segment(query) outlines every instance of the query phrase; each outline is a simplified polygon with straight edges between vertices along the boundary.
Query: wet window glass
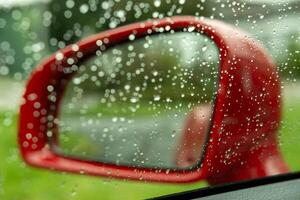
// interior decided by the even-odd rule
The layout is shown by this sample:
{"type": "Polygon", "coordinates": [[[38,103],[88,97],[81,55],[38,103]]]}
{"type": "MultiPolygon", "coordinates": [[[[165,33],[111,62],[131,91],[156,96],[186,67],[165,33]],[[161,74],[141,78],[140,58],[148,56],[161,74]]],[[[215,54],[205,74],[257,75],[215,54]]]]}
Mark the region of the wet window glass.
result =
{"type": "MultiPolygon", "coordinates": [[[[145,181],[131,181],[120,179],[86,176],[84,170],[78,175],[35,168],[25,164],[19,151],[18,136],[20,107],[26,100],[22,98],[22,94],[32,73],[43,59],[62,49],[94,34],[136,22],[175,16],[184,16],[188,15],[222,21],[242,30],[262,45],[276,67],[273,76],[280,87],[275,91],[267,91],[260,96],[249,97],[249,106],[259,102],[265,105],[269,103],[264,100],[264,95],[276,94],[277,107],[257,106],[257,115],[237,131],[244,133],[244,137],[220,150],[220,161],[229,167],[231,157],[236,165],[250,167],[255,161],[266,169],[262,175],[257,172],[257,177],[269,176],[300,171],[299,155],[300,151],[300,26],[300,0],[201,0],[197,1],[177,0],[86,0],[82,1],[68,0],[18,0],[0,1],[0,117],[0,199],[91,199],[100,195],[105,199],[142,199],[215,185],[213,181],[198,181],[186,184],[173,184],[145,181]],[[271,123],[265,123],[260,113],[275,112],[279,115],[269,117],[279,117],[271,123]],[[233,160],[246,151],[249,152],[249,161],[233,160]],[[253,159],[257,149],[265,149],[257,160],[253,159]],[[253,132],[249,132],[251,123],[258,124],[253,132]],[[275,148],[265,151],[270,141],[275,148]],[[250,138],[252,139],[246,146],[244,141],[250,138]]],[[[54,113],[49,113],[47,120],[58,129],[49,126],[46,137],[50,147],[56,154],[80,160],[141,168],[180,170],[189,170],[201,167],[206,151],[206,145],[210,140],[210,131],[213,127],[212,120],[220,79],[220,51],[212,39],[191,29],[150,35],[139,38],[131,37],[126,41],[94,53],[87,58],[75,64],[70,60],[74,74],[67,85],[59,108],[58,117],[53,120],[54,113]]],[[[238,75],[243,81],[243,87],[247,89],[254,87],[264,88],[265,84],[258,86],[254,84],[255,77],[246,72],[238,75]]],[[[223,128],[221,133],[234,140],[234,133],[223,128]]],[[[233,125],[240,122],[228,117],[223,123],[233,125]]],[[[37,144],[38,139],[27,133],[25,138],[37,144]]],[[[250,172],[241,170],[240,175],[247,177],[250,172]]],[[[54,89],[50,86],[46,89],[50,92],[54,89]]],[[[245,60],[252,56],[247,54],[245,60]]],[[[231,95],[229,90],[227,96],[231,95]]]]}

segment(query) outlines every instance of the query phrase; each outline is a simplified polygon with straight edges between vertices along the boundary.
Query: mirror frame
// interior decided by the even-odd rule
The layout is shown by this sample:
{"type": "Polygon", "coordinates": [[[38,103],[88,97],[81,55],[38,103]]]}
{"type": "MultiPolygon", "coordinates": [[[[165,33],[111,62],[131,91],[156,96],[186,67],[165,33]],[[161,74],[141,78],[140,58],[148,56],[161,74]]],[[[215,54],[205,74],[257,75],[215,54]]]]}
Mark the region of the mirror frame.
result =
{"type": "MultiPolygon", "coordinates": [[[[28,82],[23,96],[19,119],[19,146],[22,157],[27,164],[38,167],[62,171],[99,176],[138,180],[178,183],[186,183],[207,179],[211,184],[215,184],[230,180],[237,180],[247,178],[245,174],[237,174],[231,177],[227,174],[234,164],[248,153],[245,149],[238,152],[238,156],[229,158],[230,164],[221,162],[224,157],[224,149],[232,147],[235,142],[245,137],[250,141],[258,135],[241,133],[240,127],[228,128],[234,132],[231,136],[222,132],[232,111],[228,107],[239,106],[238,113],[236,119],[242,121],[248,117],[242,113],[257,109],[257,104],[245,104],[245,95],[257,96],[257,101],[261,106],[266,104],[274,108],[280,107],[280,83],[275,66],[265,50],[255,41],[247,36],[247,34],[235,27],[217,20],[213,20],[191,16],[177,16],[173,17],[136,23],[113,29],[91,36],[73,45],[67,46],[43,61],[33,72],[28,82]],[[151,169],[120,166],[112,164],[79,160],[58,155],[51,151],[47,136],[47,116],[50,112],[51,103],[48,99],[47,86],[53,85],[57,94],[55,116],[59,113],[59,104],[67,81],[71,79],[74,74],[67,65],[67,59],[73,58],[75,63],[95,53],[99,48],[99,43],[104,44],[107,49],[119,43],[129,41],[130,36],[134,35],[136,39],[153,34],[181,30],[198,32],[211,38],[219,50],[220,60],[219,84],[213,110],[212,123],[202,162],[195,168],[188,170],[151,169]],[[254,85],[259,86],[247,93],[244,88],[242,71],[255,78],[254,85]],[[259,95],[268,93],[262,97],[259,95]],[[64,84],[60,82],[66,80],[64,84]]],[[[271,117],[265,119],[268,123],[280,121],[280,109],[273,109],[271,117]]],[[[261,163],[248,166],[260,170],[264,168],[261,163]]],[[[251,125],[250,130],[257,128],[260,120],[251,125]]],[[[274,125],[271,129],[272,134],[277,131],[279,125],[274,125]]],[[[258,113],[252,112],[250,118],[258,113]]],[[[265,146],[257,150],[263,151],[265,146]]],[[[271,141],[276,142],[275,136],[271,141]]],[[[253,156],[249,155],[253,161],[253,156]]]]}

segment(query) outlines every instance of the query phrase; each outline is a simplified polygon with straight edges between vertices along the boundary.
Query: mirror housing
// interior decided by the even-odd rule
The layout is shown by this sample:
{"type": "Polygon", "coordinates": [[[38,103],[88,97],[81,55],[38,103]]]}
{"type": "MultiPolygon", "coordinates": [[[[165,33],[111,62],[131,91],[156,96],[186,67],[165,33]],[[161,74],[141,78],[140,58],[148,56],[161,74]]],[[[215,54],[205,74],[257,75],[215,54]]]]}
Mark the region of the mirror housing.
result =
{"type": "Polygon", "coordinates": [[[261,45],[247,36],[247,34],[237,28],[219,21],[187,16],[161,19],[132,24],[100,33],[61,50],[42,62],[32,74],[26,88],[20,109],[19,130],[19,146],[23,159],[30,165],[54,170],[99,176],[152,181],[182,183],[205,180],[212,184],[217,184],[226,182],[256,178],[281,173],[288,171],[279,151],[277,137],[277,132],[279,127],[281,115],[280,82],[274,63],[261,45]],[[130,167],[80,160],[61,156],[54,153],[49,147],[47,135],[49,123],[54,130],[58,128],[49,121],[49,112],[54,109],[54,113],[50,118],[55,119],[58,115],[60,102],[68,80],[71,80],[74,74],[68,63],[70,59],[75,63],[85,59],[99,50],[99,43],[104,44],[102,51],[116,44],[126,41],[131,37],[139,38],[149,35],[163,32],[190,30],[207,35],[214,41],[220,52],[220,73],[219,84],[213,111],[212,123],[209,128],[210,132],[202,162],[198,167],[186,170],[151,169],[130,167]],[[56,94],[55,105],[53,108],[53,100],[49,95],[49,91],[56,94]],[[271,168],[267,166],[267,162],[272,164],[271,168]]]}

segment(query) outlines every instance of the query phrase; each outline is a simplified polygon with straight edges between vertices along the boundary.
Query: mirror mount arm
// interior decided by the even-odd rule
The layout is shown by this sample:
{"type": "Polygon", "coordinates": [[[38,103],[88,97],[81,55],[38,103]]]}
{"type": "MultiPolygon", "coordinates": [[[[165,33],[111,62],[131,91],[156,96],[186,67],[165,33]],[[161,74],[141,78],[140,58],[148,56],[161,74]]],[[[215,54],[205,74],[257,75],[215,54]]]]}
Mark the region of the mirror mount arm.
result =
{"type": "Polygon", "coordinates": [[[244,180],[249,180],[254,179],[281,174],[289,172],[289,168],[281,155],[279,146],[276,138],[270,138],[263,143],[258,146],[260,147],[255,147],[248,151],[244,157],[245,158],[243,161],[239,162],[233,166],[225,173],[219,174],[210,174],[207,180],[210,185],[216,185],[233,182],[244,180]]]}

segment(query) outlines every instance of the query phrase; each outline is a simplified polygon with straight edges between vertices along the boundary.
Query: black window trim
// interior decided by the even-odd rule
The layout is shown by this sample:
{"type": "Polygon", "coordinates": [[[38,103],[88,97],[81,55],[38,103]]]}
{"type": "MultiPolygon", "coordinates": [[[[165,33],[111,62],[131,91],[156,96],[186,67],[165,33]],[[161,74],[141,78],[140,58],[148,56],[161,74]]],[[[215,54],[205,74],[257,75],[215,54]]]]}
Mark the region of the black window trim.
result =
{"type": "Polygon", "coordinates": [[[244,189],[254,188],[254,187],[272,184],[282,182],[298,179],[300,179],[300,172],[295,172],[297,173],[292,173],[277,175],[267,177],[263,178],[245,181],[230,183],[224,185],[214,186],[191,190],[173,194],[158,197],[152,198],[151,199],[155,200],[188,199],[198,198],[211,196],[213,195],[234,191],[244,189]]]}

